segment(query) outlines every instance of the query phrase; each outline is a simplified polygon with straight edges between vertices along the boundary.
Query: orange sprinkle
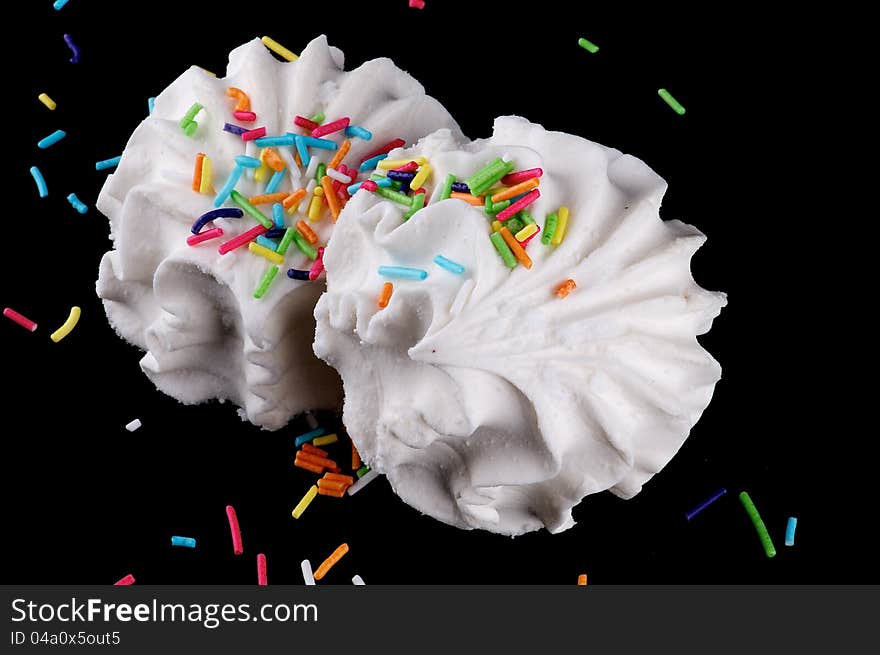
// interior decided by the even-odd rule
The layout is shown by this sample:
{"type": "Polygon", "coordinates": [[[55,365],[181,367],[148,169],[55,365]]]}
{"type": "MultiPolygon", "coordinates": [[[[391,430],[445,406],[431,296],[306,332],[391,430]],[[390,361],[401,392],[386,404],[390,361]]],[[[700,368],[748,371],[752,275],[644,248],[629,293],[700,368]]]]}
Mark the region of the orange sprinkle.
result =
{"type": "Polygon", "coordinates": [[[296,453],[296,460],[302,461],[326,468],[334,468],[338,465],[334,461],[324,457],[300,451],[296,453]]]}
{"type": "Polygon", "coordinates": [[[349,485],[344,482],[329,480],[323,478],[318,480],[317,485],[320,489],[325,489],[337,491],[344,491],[349,485]]]}
{"type": "Polygon", "coordinates": [[[264,148],[261,159],[265,165],[269,166],[274,171],[279,172],[285,169],[286,163],[274,149],[270,148],[264,148]]]}
{"type": "Polygon", "coordinates": [[[331,472],[324,475],[324,479],[329,481],[342,482],[346,483],[350,485],[354,483],[354,478],[350,476],[331,472]]]}
{"type": "Polygon", "coordinates": [[[537,178],[531,178],[521,183],[520,183],[496,193],[491,198],[491,202],[496,203],[508,199],[535,188],[539,186],[540,180],[537,178]]]}
{"type": "Polygon", "coordinates": [[[285,192],[278,192],[276,193],[253,196],[248,198],[248,202],[253,205],[277,203],[283,202],[290,195],[285,192]]]}
{"type": "Polygon", "coordinates": [[[340,164],[351,148],[351,142],[347,138],[340,146],[333,157],[327,165],[328,168],[337,169],[340,164]]]}
{"type": "Polygon", "coordinates": [[[300,188],[289,195],[282,203],[285,210],[291,212],[293,207],[297,206],[306,195],[307,193],[306,188],[300,188]]]}
{"type": "Polygon", "coordinates": [[[393,291],[393,284],[390,282],[384,282],[381,293],[378,300],[378,304],[379,308],[384,309],[389,304],[393,291]]]}
{"type": "Polygon", "coordinates": [[[337,490],[319,486],[318,487],[318,494],[321,495],[330,496],[338,498],[343,498],[345,494],[345,490],[337,490]]]}
{"type": "Polygon", "coordinates": [[[325,457],[329,454],[326,450],[316,447],[309,443],[304,443],[301,447],[302,451],[321,457],[325,457]]]}
{"type": "Polygon", "coordinates": [[[483,207],[484,203],[481,197],[477,197],[470,194],[458,192],[453,192],[450,194],[450,198],[455,198],[463,200],[471,205],[483,207]]]}
{"type": "Polygon", "coordinates": [[[299,220],[296,225],[297,231],[311,244],[317,244],[318,238],[314,231],[303,221],[299,220]]]}
{"type": "Polygon", "coordinates": [[[532,266],[532,261],[528,255],[506,226],[502,226],[499,231],[504,240],[517,259],[525,268],[530,269],[532,266]]]}
{"type": "Polygon", "coordinates": [[[314,573],[314,580],[321,580],[338,561],[350,550],[346,543],[343,543],[324,561],[314,573]]]}
{"type": "Polygon", "coordinates": [[[294,465],[298,467],[309,471],[320,475],[324,471],[323,467],[317,466],[313,464],[301,460],[297,457],[294,463],[294,465]]]}
{"type": "Polygon", "coordinates": [[[558,287],[555,293],[559,298],[564,298],[568,296],[570,292],[576,288],[576,282],[572,279],[568,279],[562,284],[558,287]]]}
{"type": "Polygon", "coordinates": [[[248,95],[238,88],[233,87],[229,87],[226,92],[227,96],[234,98],[237,100],[235,107],[235,111],[250,111],[250,101],[248,95]]]}
{"type": "Polygon", "coordinates": [[[296,150],[294,153],[294,159],[297,166],[302,167],[302,162],[299,154],[296,150]]]}
{"type": "Polygon", "coordinates": [[[352,456],[351,469],[356,471],[362,466],[362,462],[361,458],[353,441],[351,442],[352,456]]]}
{"type": "Polygon", "coordinates": [[[194,170],[192,184],[192,190],[196,192],[200,192],[202,174],[203,162],[205,158],[205,153],[198,153],[196,157],[194,170]]]}
{"type": "Polygon", "coordinates": [[[577,585],[580,586],[586,586],[587,584],[587,574],[581,574],[578,576],[577,585]]]}
{"type": "Polygon", "coordinates": [[[327,204],[334,219],[334,223],[338,219],[340,211],[338,199],[332,186],[333,179],[326,175],[321,179],[321,185],[324,191],[324,197],[327,204]]]}

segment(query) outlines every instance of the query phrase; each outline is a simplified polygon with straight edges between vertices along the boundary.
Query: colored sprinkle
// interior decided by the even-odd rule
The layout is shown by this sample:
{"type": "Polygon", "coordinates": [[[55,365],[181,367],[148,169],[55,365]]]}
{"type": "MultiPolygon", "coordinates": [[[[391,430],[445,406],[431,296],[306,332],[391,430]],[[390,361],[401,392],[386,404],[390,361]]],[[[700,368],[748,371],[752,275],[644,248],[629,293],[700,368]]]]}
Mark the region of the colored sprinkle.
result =
{"type": "Polygon", "coordinates": [[[175,536],[171,536],[171,542],[172,546],[177,547],[196,548],[196,539],[189,537],[175,536]]]}
{"type": "Polygon", "coordinates": [[[267,578],[267,563],[265,554],[260,553],[256,555],[257,571],[258,586],[267,586],[268,583],[267,578]]]}
{"type": "Polygon", "coordinates": [[[205,154],[200,152],[196,156],[192,181],[192,191],[199,192],[201,188],[201,182],[203,166],[203,162],[205,158],[205,154]]]}
{"type": "Polygon", "coordinates": [[[276,173],[285,171],[286,163],[276,151],[270,147],[263,149],[261,155],[261,159],[265,165],[266,165],[276,173]]]}
{"type": "Polygon", "coordinates": [[[37,323],[33,322],[14,310],[6,306],[3,311],[3,315],[16,323],[22,327],[32,332],[36,331],[37,327],[37,323]]]}
{"type": "Polygon", "coordinates": [[[312,442],[314,446],[321,446],[336,442],[338,441],[338,437],[335,433],[315,438],[312,442]]]}
{"type": "Polygon", "coordinates": [[[96,171],[111,169],[116,167],[120,162],[122,157],[121,155],[112,158],[96,162],[95,167],[96,171]]]}
{"type": "Polygon", "coordinates": [[[368,154],[362,159],[362,163],[379,155],[383,154],[387,155],[388,153],[396,148],[402,147],[407,143],[401,138],[396,138],[374,151],[368,154]]]}
{"type": "Polygon", "coordinates": [[[532,261],[528,255],[506,226],[502,226],[496,234],[499,234],[503,239],[515,257],[526,269],[530,269],[532,266],[532,261]]]}
{"type": "Polygon", "coordinates": [[[266,227],[262,225],[258,225],[249,230],[221,244],[218,248],[219,254],[224,255],[231,251],[240,247],[249,242],[254,240],[259,234],[264,234],[266,231],[266,227]]]}
{"type": "Polygon", "coordinates": [[[365,465],[358,469],[356,473],[357,477],[360,478],[370,471],[370,468],[366,465],[365,465]]]}
{"type": "Polygon", "coordinates": [[[285,231],[282,237],[281,241],[276,249],[276,252],[282,255],[285,255],[290,245],[293,241],[295,230],[289,226],[285,231]]]}
{"type": "Polygon", "coordinates": [[[740,493],[739,498],[754,526],[757,532],[767,557],[770,558],[775,557],[776,551],[765,525],[761,518],[759,513],[748,493],[744,491],[740,493]]]}
{"type": "Polygon", "coordinates": [[[397,266],[381,266],[377,269],[380,276],[402,278],[416,280],[424,280],[429,274],[425,271],[420,269],[397,266]]]}
{"type": "Polygon", "coordinates": [[[301,562],[301,568],[305,585],[310,586],[315,586],[315,581],[311,566],[310,561],[306,559],[301,562]]]}
{"type": "Polygon", "coordinates": [[[485,204],[483,202],[480,198],[468,193],[452,192],[450,194],[450,198],[462,200],[474,206],[481,207],[485,204]]]}
{"type": "Polygon", "coordinates": [[[490,239],[507,267],[510,268],[515,268],[517,264],[517,261],[501,234],[498,232],[494,232],[490,235],[490,239]]]}
{"type": "Polygon", "coordinates": [[[676,113],[680,115],[685,115],[686,110],[666,89],[662,88],[658,90],[658,94],[676,113]]]}
{"type": "Polygon", "coordinates": [[[316,137],[320,137],[343,130],[350,124],[350,118],[345,117],[334,121],[320,125],[312,130],[311,136],[316,137]]]}
{"type": "Polygon", "coordinates": [[[377,191],[379,187],[376,181],[371,180],[367,180],[362,183],[360,183],[359,188],[362,188],[368,191],[373,192],[377,191]]]}
{"type": "Polygon", "coordinates": [[[494,220],[491,225],[494,232],[498,232],[501,229],[502,225],[500,221],[494,220]]]}
{"type": "Polygon", "coordinates": [[[302,514],[318,494],[318,489],[316,485],[312,485],[300,501],[295,507],[292,512],[293,519],[299,519],[302,514]]]}
{"type": "Polygon", "coordinates": [[[451,191],[457,192],[459,193],[470,194],[470,190],[466,183],[460,182],[454,182],[451,186],[451,191]]]}
{"type": "Polygon", "coordinates": [[[322,428],[318,428],[298,436],[295,440],[295,447],[299,447],[303,444],[310,441],[315,438],[322,436],[326,431],[322,428]]]}
{"type": "Polygon", "coordinates": [[[785,536],[785,546],[789,547],[794,546],[796,528],[797,526],[797,517],[789,517],[787,521],[785,536]]]}
{"type": "Polygon", "coordinates": [[[526,225],[514,235],[517,241],[521,243],[525,242],[538,232],[539,229],[536,223],[532,223],[526,225]]]}
{"type": "MultiPolygon", "coordinates": [[[[279,270],[278,266],[273,265],[268,268],[256,290],[254,292],[254,298],[259,299],[263,297],[274,280],[279,270]]],[[[252,242],[248,245],[250,247],[254,246],[262,248],[263,247],[252,242]]],[[[268,252],[275,255],[272,251],[264,248],[268,252]]],[[[280,256],[278,257],[283,263],[283,260],[280,256]]]]}
{"type": "Polygon", "coordinates": [[[332,180],[329,176],[325,175],[321,179],[321,183],[327,203],[334,220],[334,222],[337,221],[340,213],[340,207],[338,198],[335,193],[332,186],[332,180]]]}
{"type": "Polygon", "coordinates": [[[351,141],[346,139],[341,145],[327,165],[327,168],[332,169],[338,169],[343,160],[350,150],[351,146],[351,141]]]}
{"type": "Polygon", "coordinates": [[[593,54],[599,51],[599,47],[594,44],[585,38],[582,37],[578,39],[578,45],[593,54]]]}
{"type": "Polygon", "coordinates": [[[308,146],[321,149],[334,151],[338,149],[338,144],[331,140],[312,137],[303,135],[298,138],[308,146]]]}
{"type": "Polygon", "coordinates": [[[290,268],[287,272],[288,277],[292,279],[304,281],[309,281],[310,278],[308,270],[302,270],[290,268]]]}
{"type": "Polygon", "coordinates": [[[317,257],[317,252],[306,240],[300,233],[292,229],[291,228],[292,239],[297,248],[311,260],[314,261],[317,257]]]}
{"type": "Polygon", "coordinates": [[[69,1],[70,0],[56,0],[53,4],[53,6],[56,11],[60,11],[69,1]]]}
{"type": "Polygon", "coordinates": [[[372,139],[372,133],[368,130],[360,126],[348,126],[345,130],[345,137],[355,137],[360,138],[367,141],[372,139]]]}
{"type": "Polygon", "coordinates": [[[314,573],[314,580],[321,580],[338,561],[350,550],[346,543],[343,543],[322,563],[314,573]]]}
{"type": "Polygon", "coordinates": [[[451,193],[456,183],[456,179],[454,174],[449,173],[444,180],[440,193],[437,200],[444,200],[449,199],[451,193]]]}
{"type": "Polygon", "coordinates": [[[556,228],[551,241],[552,245],[557,246],[561,243],[565,236],[569,214],[569,209],[566,207],[560,207],[557,214],[558,218],[556,228]]]}
{"type": "Polygon", "coordinates": [[[254,112],[246,111],[234,111],[233,116],[238,120],[242,122],[253,122],[257,120],[257,116],[254,112]]]}
{"type": "Polygon", "coordinates": [[[212,181],[211,159],[205,155],[201,163],[201,169],[200,182],[198,192],[204,194],[209,194],[213,192],[212,181]]]}
{"type": "Polygon", "coordinates": [[[412,199],[405,194],[388,188],[385,188],[378,186],[376,193],[389,200],[411,207],[412,203],[412,199]]]}
{"type": "MultiPolygon", "coordinates": [[[[285,135],[283,136],[273,136],[261,137],[255,140],[255,144],[260,147],[279,147],[284,146],[286,147],[295,145],[295,135],[285,135]]],[[[242,132],[247,131],[243,128],[240,128],[242,132]]]]}
{"type": "Polygon", "coordinates": [[[80,51],[78,47],[73,40],[72,36],[69,34],[64,34],[63,38],[68,47],[72,51],[73,55],[70,60],[71,63],[75,64],[79,62],[80,56],[80,51]]]}
{"type": "Polygon", "coordinates": [[[577,581],[577,585],[580,586],[587,586],[587,574],[580,574],[578,577],[577,581]]]}
{"type": "Polygon", "coordinates": [[[265,234],[263,235],[258,235],[255,241],[259,245],[264,247],[274,252],[277,250],[277,246],[278,244],[265,234]]]}
{"type": "Polygon", "coordinates": [[[426,197],[425,193],[417,193],[412,200],[410,209],[403,215],[403,220],[408,220],[416,213],[421,210],[424,206],[426,197]]]}
{"type": "Polygon", "coordinates": [[[186,241],[188,246],[194,246],[209,240],[223,236],[224,232],[221,227],[215,227],[196,234],[191,235],[187,237],[186,241]]]}
{"type": "Polygon", "coordinates": [[[57,105],[53,99],[45,93],[38,94],[38,100],[43,104],[50,110],[56,110],[57,105]]]}
{"type": "Polygon", "coordinates": [[[556,289],[555,294],[560,298],[564,298],[568,296],[576,287],[576,282],[572,279],[568,279],[556,289]]]}
{"type": "Polygon", "coordinates": [[[391,159],[384,159],[378,163],[378,168],[384,170],[389,170],[403,168],[412,168],[408,165],[414,162],[420,166],[426,165],[426,159],[423,157],[418,157],[416,158],[410,158],[390,160],[391,159]]]}
{"type": "Polygon", "coordinates": [[[352,457],[351,464],[351,469],[354,470],[358,469],[362,465],[362,461],[358,451],[353,440],[351,442],[352,457]]]}
{"type": "Polygon", "coordinates": [[[35,165],[29,168],[31,175],[35,181],[40,198],[44,198],[48,196],[48,188],[44,178],[40,170],[35,165]]]}
{"type": "Polygon", "coordinates": [[[365,584],[364,580],[363,579],[360,575],[356,575],[352,577],[352,584],[358,586],[364,586],[365,584]]]}
{"type": "Polygon", "coordinates": [[[433,261],[439,266],[454,274],[462,274],[466,271],[465,267],[438,254],[433,261]]]}
{"type": "Polygon", "coordinates": [[[199,234],[201,230],[207,223],[220,218],[242,218],[244,213],[241,209],[235,208],[219,208],[205,213],[195,221],[191,229],[193,234],[199,234]]]}
{"type": "Polygon", "coordinates": [[[274,227],[274,222],[255,207],[237,191],[233,189],[230,193],[230,199],[242,209],[246,213],[259,222],[264,227],[267,229],[274,227]]]}
{"type": "Polygon", "coordinates": [[[277,192],[275,193],[252,196],[246,200],[253,206],[265,204],[280,204],[289,194],[285,192],[277,192]]]}
{"type": "Polygon", "coordinates": [[[411,186],[414,188],[420,188],[428,178],[432,171],[432,167],[426,163],[420,167],[418,172],[411,182],[411,186]]]}
{"type": "Polygon", "coordinates": [[[258,168],[263,164],[258,158],[243,155],[239,155],[234,158],[236,164],[241,167],[254,169],[258,168]]]}
{"type": "Polygon", "coordinates": [[[378,299],[378,307],[382,309],[386,308],[390,301],[393,291],[393,284],[390,282],[384,282],[380,295],[378,299]]]}
{"type": "Polygon", "coordinates": [[[79,200],[75,193],[72,193],[67,196],[67,200],[76,211],[81,214],[84,214],[88,212],[88,207],[83,203],[79,200]]]}
{"type": "Polygon", "coordinates": [[[325,114],[319,111],[308,119],[313,122],[317,125],[320,125],[325,119],[325,114]]]}
{"type": "Polygon", "coordinates": [[[411,8],[424,9],[425,7],[425,1],[423,0],[409,0],[409,7],[411,8]]]}
{"type": "Polygon", "coordinates": [[[319,123],[316,122],[302,116],[297,115],[294,119],[294,124],[307,130],[310,132],[319,127],[319,123]]]}
{"type": "Polygon", "coordinates": [[[275,202],[272,207],[273,220],[275,229],[285,229],[284,220],[284,214],[283,205],[279,202],[275,202]]]}
{"type": "Polygon", "coordinates": [[[713,503],[728,493],[725,487],[717,491],[717,492],[690,511],[686,513],[686,519],[689,521],[695,516],[701,512],[713,503]]]}
{"type": "Polygon", "coordinates": [[[135,584],[135,579],[133,575],[128,574],[113,584],[115,586],[129,586],[135,584]]]}
{"type": "Polygon", "coordinates": [[[57,143],[66,137],[66,132],[62,130],[57,130],[45,138],[40,140],[37,144],[38,148],[42,149],[46,149],[57,143]]]}
{"type": "Polygon", "coordinates": [[[300,203],[305,197],[307,193],[306,189],[300,188],[292,193],[289,197],[282,202],[282,206],[290,213],[295,212],[300,203]]]}
{"type": "Polygon", "coordinates": [[[241,137],[244,142],[252,141],[265,136],[266,134],[266,130],[265,126],[249,130],[247,130],[241,133],[241,137]]]}
{"type": "Polygon", "coordinates": [[[295,136],[295,145],[302,164],[304,166],[308,166],[311,160],[311,157],[307,147],[301,136],[295,136]]]}
{"type": "Polygon", "coordinates": [[[362,476],[358,478],[360,479],[347,489],[347,494],[351,496],[355,494],[374,479],[378,476],[378,472],[371,469],[362,476]]]}
{"type": "Polygon", "coordinates": [[[555,233],[558,223],[558,217],[557,213],[550,213],[545,220],[544,232],[541,238],[542,245],[550,245],[552,239],[555,233]]]}
{"type": "Polygon", "coordinates": [[[241,555],[243,552],[243,546],[241,533],[237,515],[233,506],[229,505],[225,507],[230,529],[231,536],[233,547],[233,551],[235,555],[241,555]]]}
{"type": "MultiPolygon", "coordinates": [[[[537,200],[540,196],[540,189],[534,189],[497,214],[497,219],[502,222],[504,222],[517,213],[537,200]]],[[[559,229],[557,232],[557,237],[559,234],[559,229]]]]}
{"type": "Polygon", "coordinates": [[[491,196],[492,203],[500,203],[501,201],[511,199],[521,194],[531,190],[537,188],[540,182],[538,178],[531,178],[497,193],[491,196]]]}
{"type": "Polygon", "coordinates": [[[287,61],[293,61],[299,58],[297,55],[274,40],[267,36],[263,36],[261,39],[262,42],[268,49],[277,54],[287,61]]]}
{"type": "MultiPolygon", "coordinates": [[[[283,169],[275,172],[267,185],[265,190],[267,194],[271,195],[277,191],[283,181],[284,177],[285,169],[283,169]]],[[[282,221],[283,219],[283,208],[282,211],[282,221]]],[[[290,194],[285,194],[285,199],[288,195],[290,194]]]]}
{"type": "Polygon", "coordinates": [[[511,173],[505,176],[501,180],[502,184],[509,185],[514,185],[525,181],[532,178],[539,178],[543,176],[543,168],[534,168],[532,169],[524,170],[511,173]]]}
{"type": "Polygon", "coordinates": [[[239,136],[248,130],[242,127],[227,123],[225,123],[223,130],[239,136]]]}
{"type": "Polygon", "coordinates": [[[81,314],[81,309],[77,306],[73,306],[65,323],[57,330],[50,335],[50,338],[53,342],[58,343],[72,331],[79,321],[81,314]]]}
{"type": "Polygon", "coordinates": [[[481,195],[490,188],[503,177],[511,172],[514,166],[513,162],[505,162],[502,158],[497,158],[471,176],[466,182],[473,195],[477,196],[481,195]]]}
{"type": "Polygon", "coordinates": [[[179,123],[179,127],[185,132],[187,136],[192,136],[198,125],[196,121],[194,120],[196,115],[204,108],[200,103],[194,103],[187,111],[179,123]]]}
{"type": "Polygon", "coordinates": [[[250,111],[250,102],[249,97],[243,90],[233,87],[229,87],[226,91],[226,96],[236,99],[235,111],[250,111]]]}
{"type": "Polygon", "coordinates": [[[156,97],[149,97],[148,100],[148,112],[151,116],[153,112],[154,110],[156,97]]]}
{"type": "MultiPolygon", "coordinates": [[[[252,253],[263,257],[274,264],[283,264],[284,258],[276,252],[264,246],[260,245],[254,241],[253,241],[248,244],[248,250],[252,253]]],[[[261,282],[260,288],[262,288],[262,284],[261,282]]],[[[266,279],[264,276],[264,282],[266,279]]]]}
{"type": "Polygon", "coordinates": [[[301,220],[299,220],[296,225],[297,230],[310,244],[314,245],[318,240],[318,238],[314,231],[308,226],[308,224],[301,220]]]}
{"type": "MultiPolygon", "coordinates": [[[[287,228],[284,227],[280,228],[275,227],[265,232],[265,236],[269,239],[277,239],[281,238],[285,235],[287,228]]],[[[277,250],[277,246],[275,249],[277,250]]]]}

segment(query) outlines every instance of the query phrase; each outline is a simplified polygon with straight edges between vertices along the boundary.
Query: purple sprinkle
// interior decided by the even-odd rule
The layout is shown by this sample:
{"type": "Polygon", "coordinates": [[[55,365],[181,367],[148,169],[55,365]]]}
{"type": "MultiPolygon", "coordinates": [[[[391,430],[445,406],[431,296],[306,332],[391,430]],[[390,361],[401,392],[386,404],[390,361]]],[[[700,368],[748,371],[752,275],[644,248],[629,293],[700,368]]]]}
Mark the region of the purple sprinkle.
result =
{"type": "Polygon", "coordinates": [[[274,238],[282,238],[286,232],[286,228],[273,228],[265,232],[264,236],[271,239],[274,238]]]}
{"type": "Polygon", "coordinates": [[[470,190],[467,184],[462,182],[454,182],[452,185],[452,191],[462,193],[470,193],[470,190]]]}
{"type": "Polygon", "coordinates": [[[309,271],[290,268],[287,272],[288,277],[292,279],[308,281],[309,279],[309,271]]]}
{"type": "Polygon", "coordinates": [[[226,131],[240,136],[244,132],[248,131],[248,129],[231,124],[225,123],[224,127],[224,131],[226,131]]]}
{"type": "Polygon", "coordinates": [[[726,488],[722,488],[714,494],[692,510],[686,513],[686,519],[689,521],[695,516],[701,512],[713,503],[725,495],[727,492],[726,488]]]}
{"type": "Polygon", "coordinates": [[[78,47],[74,42],[70,34],[64,34],[63,37],[65,42],[73,53],[73,57],[69,61],[74,64],[78,63],[80,56],[80,51],[78,47]]]}
{"type": "Polygon", "coordinates": [[[207,223],[213,220],[221,218],[242,218],[244,213],[241,209],[235,208],[220,208],[208,212],[204,214],[195,221],[191,229],[193,234],[198,234],[207,223]]]}
{"type": "Polygon", "coordinates": [[[387,175],[388,178],[394,180],[404,182],[409,182],[415,177],[416,173],[414,172],[405,172],[390,170],[387,175]]]}

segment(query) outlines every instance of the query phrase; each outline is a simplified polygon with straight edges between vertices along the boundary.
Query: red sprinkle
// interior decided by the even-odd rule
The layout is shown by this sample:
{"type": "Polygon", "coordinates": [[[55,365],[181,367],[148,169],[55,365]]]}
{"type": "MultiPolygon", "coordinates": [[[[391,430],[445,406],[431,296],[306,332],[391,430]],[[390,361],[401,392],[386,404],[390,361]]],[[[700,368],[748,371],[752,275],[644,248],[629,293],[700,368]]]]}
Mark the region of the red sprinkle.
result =
{"type": "Polygon", "coordinates": [[[3,311],[3,315],[28,330],[32,332],[36,331],[37,327],[37,323],[34,322],[12,309],[7,307],[3,311]]]}
{"type": "Polygon", "coordinates": [[[135,583],[135,579],[133,575],[129,574],[114,583],[114,586],[129,586],[135,583]]]}
{"type": "Polygon", "coordinates": [[[420,187],[420,188],[416,190],[412,193],[413,197],[419,194],[425,194],[427,198],[427,192],[425,188],[424,187],[420,187]]]}
{"type": "Polygon", "coordinates": [[[252,130],[245,131],[241,135],[242,141],[251,141],[266,136],[266,127],[260,127],[252,130]]]}
{"type": "Polygon", "coordinates": [[[317,138],[342,130],[349,126],[351,118],[345,117],[331,122],[312,129],[312,136],[317,138]]]}
{"type": "Polygon", "coordinates": [[[540,167],[526,170],[513,172],[503,177],[501,182],[506,185],[514,185],[525,181],[529,179],[542,177],[543,171],[540,167]]]}
{"type": "Polygon", "coordinates": [[[361,184],[360,188],[373,192],[375,192],[378,190],[378,186],[376,182],[372,180],[366,180],[361,184]]]}
{"type": "Polygon", "coordinates": [[[266,556],[261,553],[257,555],[257,570],[258,586],[265,586],[268,584],[267,579],[267,567],[266,556]]]}
{"type": "Polygon", "coordinates": [[[243,552],[243,547],[241,533],[238,520],[237,515],[233,506],[230,505],[226,507],[226,512],[230,528],[233,546],[234,555],[241,555],[243,552]]]}
{"type": "Polygon", "coordinates": [[[206,241],[222,236],[224,233],[221,227],[216,227],[188,237],[186,241],[189,246],[194,246],[206,241]]]}
{"type": "Polygon", "coordinates": [[[307,130],[312,131],[316,129],[321,125],[307,118],[297,115],[294,119],[294,124],[307,130]]]}
{"type": "Polygon", "coordinates": [[[252,241],[258,236],[266,232],[267,228],[260,224],[232,239],[221,244],[218,248],[218,252],[223,255],[252,241]]]}
{"type": "Polygon", "coordinates": [[[316,280],[321,274],[324,270],[323,257],[324,251],[324,247],[318,247],[318,255],[316,259],[312,265],[309,271],[309,280],[312,281],[316,280]]]}
{"type": "Polygon", "coordinates": [[[361,163],[378,156],[382,154],[386,154],[395,148],[402,147],[407,143],[402,138],[397,138],[386,144],[380,148],[368,154],[362,158],[361,163]]]}
{"type": "Polygon", "coordinates": [[[409,7],[412,8],[423,9],[425,8],[425,4],[424,0],[409,0],[409,7]]]}
{"type": "Polygon", "coordinates": [[[514,215],[537,200],[540,196],[540,192],[538,188],[533,190],[497,214],[496,219],[501,222],[505,222],[514,215]]]}
{"type": "Polygon", "coordinates": [[[236,119],[243,122],[254,122],[257,117],[254,112],[246,111],[234,111],[233,114],[236,119]]]}
{"type": "Polygon", "coordinates": [[[392,170],[396,172],[411,172],[415,171],[419,168],[419,164],[415,161],[411,161],[406,164],[400,167],[392,170]]]}

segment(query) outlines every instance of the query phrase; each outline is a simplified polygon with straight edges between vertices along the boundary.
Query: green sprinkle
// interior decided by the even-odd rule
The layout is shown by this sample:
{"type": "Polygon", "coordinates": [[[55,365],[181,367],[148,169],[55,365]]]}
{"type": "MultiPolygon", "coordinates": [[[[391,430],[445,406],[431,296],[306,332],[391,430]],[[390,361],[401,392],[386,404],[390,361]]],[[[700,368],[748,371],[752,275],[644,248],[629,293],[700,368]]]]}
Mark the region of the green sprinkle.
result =
{"type": "Polygon", "coordinates": [[[489,236],[492,242],[507,267],[511,269],[517,267],[517,261],[513,254],[499,232],[494,232],[489,236]]]}
{"type": "MultiPolygon", "coordinates": [[[[491,209],[487,210],[490,214],[494,215],[505,209],[510,206],[512,200],[506,200],[499,202],[492,205],[491,209]]],[[[486,197],[488,200],[489,196],[487,193],[486,197]]]]}
{"type": "Polygon", "coordinates": [[[316,171],[315,179],[320,185],[322,179],[326,174],[326,168],[327,168],[325,163],[322,162],[318,164],[316,171]]]}
{"type": "Polygon", "coordinates": [[[450,198],[453,183],[456,181],[456,176],[450,172],[445,178],[439,199],[441,200],[445,200],[450,198]]]}
{"type": "Polygon", "coordinates": [[[266,216],[249,202],[242,194],[235,190],[231,190],[230,199],[244,211],[268,229],[274,228],[274,222],[266,216]]]}
{"type": "Polygon", "coordinates": [[[471,190],[472,194],[474,186],[484,180],[501,166],[503,166],[504,162],[501,158],[497,158],[491,162],[467,179],[466,183],[471,190]]]}
{"type": "Polygon", "coordinates": [[[477,196],[481,195],[496,183],[513,170],[515,166],[514,162],[502,162],[500,166],[495,167],[495,169],[480,181],[475,184],[468,183],[472,195],[477,196]]]}
{"type": "Polygon", "coordinates": [[[310,117],[311,121],[319,124],[323,123],[325,119],[325,115],[323,112],[319,112],[310,117]]]}
{"type": "Polygon", "coordinates": [[[363,477],[366,473],[370,471],[370,470],[369,466],[365,465],[362,466],[362,467],[357,470],[356,474],[358,478],[359,478],[363,477]]]}
{"type": "MultiPolygon", "coordinates": [[[[293,229],[292,234],[292,238],[298,249],[302,252],[310,259],[314,261],[317,257],[317,252],[299,232],[293,229]]],[[[292,228],[288,228],[290,231],[292,228]]],[[[287,234],[285,234],[286,239],[287,234]]]]}
{"type": "Polygon", "coordinates": [[[180,128],[185,131],[189,128],[190,124],[194,122],[195,117],[204,107],[198,103],[194,103],[189,109],[181,120],[179,124],[180,128]]]}
{"type": "Polygon", "coordinates": [[[676,113],[680,115],[685,115],[686,110],[666,89],[662,88],[658,90],[658,94],[676,113]]]}
{"type": "Polygon", "coordinates": [[[493,205],[491,197],[491,194],[486,194],[484,200],[484,204],[486,214],[491,214],[493,205]]]}
{"type": "Polygon", "coordinates": [[[191,121],[183,128],[184,134],[188,137],[193,137],[198,129],[198,123],[195,121],[191,121]]]}
{"type": "Polygon", "coordinates": [[[535,224],[536,221],[533,218],[525,209],[519,212],[518,216],[522,221],[524,226],[526,225],[535,224]]]}
{"type": "Polygon", "coordinates": [[[263,297],[277,274],[279,269],[277,265],[272,265],[266,272],[254,293],[254,298],[259,299],[263,297]]]}
{"type": "Polygon", "coordinates": [[[594,44],[585,38],[581,37],[578,41],[578,45],[593,54],[599,51],[599,47],[594,44]]]}
{"type": "Polygon", "coordinates": [[[509,219],[503,224],[509,229],[512,234],[515,234],[521,230],[525,225],[521,219],[517,216],[514,216],[509,219]]]}
{"type": "Polygon", "coordinates": [[[419,193],[413,198],[410,210],[405,213],[403,219],[407,220],[424,207],[425,203],[426,193],[419,193]]]}
{"type": "Polygon", "coordinates": [[[378,194],[385,198],[407,206],[411,206],[412,201],[410,197],[397,191],[387,188],[379,187],[377,191],[378,194]]]}
{"type": "Polygon", "coordinates": [[[757,532],[767,557],[772,558],[777,554],[771,538],[762,519],[758,511],[747,492],[744,491],[739,494],[739,498],[754,526],[757,532]]]}
{"type": "Polygon", "coordinates": [[[545,220],[544,230],[541,239],[542,244],[549,245],[556,231],[558,220],[558,216],[555,212],[548,215],[545,220]]]}
{"type": "Polygon", "coordinates": [[[276,250],[277,253],[281,255],[285,255],[290,245],[293,240],[294,236],[297,232],[293,227],[288,227],[285,232],[276,250]]]}

